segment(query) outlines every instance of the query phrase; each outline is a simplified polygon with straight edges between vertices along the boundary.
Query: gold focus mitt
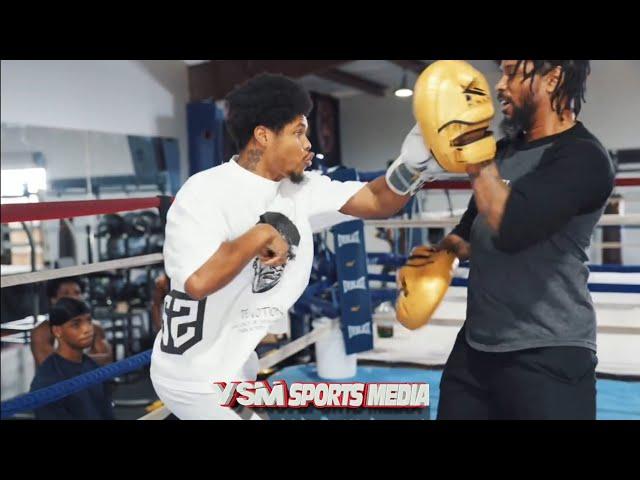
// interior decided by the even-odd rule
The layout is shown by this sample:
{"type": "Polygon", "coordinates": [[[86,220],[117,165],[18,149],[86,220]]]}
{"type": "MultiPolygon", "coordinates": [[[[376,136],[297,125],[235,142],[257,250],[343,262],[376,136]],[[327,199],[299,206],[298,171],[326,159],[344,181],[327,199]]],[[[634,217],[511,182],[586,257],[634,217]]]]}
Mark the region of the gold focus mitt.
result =
{"type": "Polygon", "coordinates": [[[436,252],[432,247],[422,246],[414,249],[405,265],[397,273],[397,282],[398,294],[396,302],[396,316],[399,322],[407,328],[412,330],[426,325],[441,302],[451,282],[455,270],[459,262],[456,256],[452,253],[444,250],[436,252]]]}
{"type": "Polygon", "coordinates": [[[435,159],[444,170],[454,173],[465,173],[467,165],[493,160],[496,153],[496,141],[489,129],[495,113],[488,83],[485,77],[467,62],[456,60],[441,60],[433,63],[421,73],[415,84],[413,102],[414,115],[422,133],[426,147],[430,149],[435,159]]]}

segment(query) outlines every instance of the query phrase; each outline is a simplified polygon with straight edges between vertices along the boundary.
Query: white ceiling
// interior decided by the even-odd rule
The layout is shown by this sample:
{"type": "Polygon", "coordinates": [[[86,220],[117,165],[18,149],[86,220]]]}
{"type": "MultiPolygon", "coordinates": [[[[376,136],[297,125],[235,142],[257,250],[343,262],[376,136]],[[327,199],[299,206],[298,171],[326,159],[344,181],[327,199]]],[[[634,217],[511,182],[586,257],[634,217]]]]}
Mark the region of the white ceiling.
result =
{"type": "Polygon", "coordinates": [[[188,65],[189,66],[196,65],[210,61],[208,60],[184,60],[182,61],[188,65]]]}
{"type": "MultiPolygon", "coordinates": [[[[400,67],[392,63],[385,60],[357,60],[337,67],[341,70],[384,85],[389,87],[388,93],[394,91],[401,83],[404,70],[400,67]]],[[[319,93],[331,95],[337,98],[347,98],[359,95],[366,95],[363,91],[351,88],[345,85],[341,84],[312,75],[307,75],[299,79],[302,85],[309,90],[319,93]]],[[[416,74],[407,70],[407,82],[412,87],[416,79],[416,74]]],[[[207,60],[183,60],[188,65],[195,65],[209,61],[207,60]]],[[[430,60],[422,60],[426,62],[430,60]]]]}

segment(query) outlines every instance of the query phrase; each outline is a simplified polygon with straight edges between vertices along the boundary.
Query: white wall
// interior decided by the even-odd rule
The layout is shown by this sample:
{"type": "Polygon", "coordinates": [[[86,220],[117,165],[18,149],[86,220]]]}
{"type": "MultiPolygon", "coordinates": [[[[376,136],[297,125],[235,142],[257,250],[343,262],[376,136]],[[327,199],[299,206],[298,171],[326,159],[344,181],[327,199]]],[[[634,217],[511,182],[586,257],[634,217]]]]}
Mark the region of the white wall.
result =
{"type": "MultiPolygon", "coordinates": [[[[1,61],[1,123],[26,125],[33,127],[50,127],[46,129],[28,128],[27,140],[34,149],[46,152],[49,180],[68,176],[133,174],[133,166],[124,135],[163,136],[177,138],[179,142],[182,179],[186,178],[188,170],[186,107],[189,98],[187,65],[181,60],[136,61],[132,60],[58,60],[52,61],[24,60],[1,61]]],[[[83,230],[86,223],[95,226],[95,217],[83,217],[75,220],[79,258],[82,263],[87,260],[86,241],[83,230]]],[[[58,258],[57,222],[46,222],[47,258],[58,258]]],[[[3,141],[3,152],[11,147],[10,129],[6,129],[3,141]]],[[[141,192],[130,196],[151,196],[155,192],[141,192]]],[[[81,199],[87,196],[82,194],[77,197],[64,199],[81,199]]],[[[103,199],[114,195],[103,194],[103,199]]],[[[121,191],[114,196],[123,197],[121,191]]]]}
{"type": "Polygon", "coordinates": [[[373,97],[369,95],[360,95],[340,101],[340,128],[342,161],[344,165],[364,171],[382,170],[386,168],[387,161],[397,157],[404,137],[412,127],[414,123],[413,119],[411,98],[398,98],[394,96],[378,97],[373,97]]]}
{"type": "Polygon", "coordinates": [[[179,142],[183,179],[188,171],[186,115],[186,104],[189,98],[187,65],[181,60],[159,60],[145,61],[123,60],[8,60],[1,61],[1,122],[122,134],[175,137],[179,142]]]}
{"type": "Polygon", "coordinates": [[[595,60],[591,62],[592,72],[587,82],[586,102],[579,118],[600,140],[608,149],[613,150],[632,148],[640,148],[640,60],[595,60]]]}
{"type": "MultiPolygon", "coordinates": [[[[340,100],[342,154],[343,164],[364,170],[383,169],[387,160],[396,157],[403,139],[413,123],[412,99],[401,99],[392,95],[380,98],[366,95],[340,100]]],[[[592,60],[592,72],[588,80],[586,99],[580,118],[608,149],[640,148],[640,61],[592,60]]],[[[492,89],[499,79],[499,71],[494,62],[489,60],[471,60],[470,62],[486,76],[492,89]]],[[[498,125],[502,115],[498,110],[494,124],[498,125]]]]}

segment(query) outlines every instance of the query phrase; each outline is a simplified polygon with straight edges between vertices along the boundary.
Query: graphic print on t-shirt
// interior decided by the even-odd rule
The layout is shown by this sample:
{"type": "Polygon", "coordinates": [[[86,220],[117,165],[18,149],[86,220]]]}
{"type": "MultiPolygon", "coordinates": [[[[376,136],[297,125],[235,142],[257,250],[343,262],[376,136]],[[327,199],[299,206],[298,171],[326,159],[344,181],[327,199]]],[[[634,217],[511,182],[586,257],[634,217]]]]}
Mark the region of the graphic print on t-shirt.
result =
{"type": "MultiPolygon", "coordinates": [[[[300,234],[294,223],[284,214],[277,212],[267,212],[260,216],[260,223],[266,223],[272,225],[282,235],[289,245],[288,261],[294,261],[297,248],[300,242],[300,234]]],[[[285,265],[275,266],[264,265],[257,256],[253,261],[254,276],[252,284],[252,293],[259,293],[265,292],[276,286],[279,282],[285,269],[285,265]]]]}
{"type": "Polygon", "coordinates": [[[181,355],[193,346],[202,340],[203,331],[204,311],[206,299],[198,301],[193,299],[183,292],[173,290],[165,296],[162,316],[161,341],[160,348],[165,353],[181,355]]]}

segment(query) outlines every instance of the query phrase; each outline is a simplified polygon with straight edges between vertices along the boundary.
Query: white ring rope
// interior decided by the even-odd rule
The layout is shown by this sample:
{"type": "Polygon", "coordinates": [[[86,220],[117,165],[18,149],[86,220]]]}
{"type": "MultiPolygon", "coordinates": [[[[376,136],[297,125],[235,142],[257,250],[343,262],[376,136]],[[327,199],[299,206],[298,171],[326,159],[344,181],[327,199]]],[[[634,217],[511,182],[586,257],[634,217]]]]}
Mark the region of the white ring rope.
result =
{"type": "MultiPolygon", "coordinates": [[[[597,327],[597,333],[627,334],[640,335],[640,326],[622,326],[606,324],[599,324],[597,327]]],[[[448,318],[440,317],[435,316],[429,321],[429,325],[448,326],[454,326],[461,327],[464,323],[465,319],[455,318],[448,318]]],[[[373,322],[386,321],[395,321],[396,317],[395,313],[377,313],[373,315],[373,322]]]]}
{"type": "Polygon", "coordinates": [[[640,247],[640,243],[636,243],[624,242],[626,243],[618,242],[595,242],[590,244],[591,247],[598,248],[608,249],[623,248],[636,248],[640,247]]]}
{"type": "MultiPolygon", "coordinates": [[[[366,226],[386,228],[415,228],[438,227],[455,227],[459,222],[461,217],[457,216],[443,219],[411,219],[389,220],[368,220],[364,222],[366,226]]],[[[602,215],[598,223],[599,226],[636,226],[640,225],[640,214],[619,215],[615,214],[607,214],[602,215]]]]}
{"type": "Polygon", "coordinates": [[[336,319],[330,323],[314,328],[313,331],[276,350],[273,350],[260,359],[259,365],[261,370],[269,368],[275,365],[285,359],[297,353],[326,335],[330,332],[331,328],[335,326],[339,321],[336,319]]]}
{"type": "Polygon", "coordinates": [[[127,268],[131,268],[161,263],[163,262],[163,257],[162,253],[151,254],[138,256],[83,265],[27,273],[2,276],[1,281],[1,288],[5,288],[13,286],[50,280],[58,278],[62,278],[104,271],[127,268]]]}

